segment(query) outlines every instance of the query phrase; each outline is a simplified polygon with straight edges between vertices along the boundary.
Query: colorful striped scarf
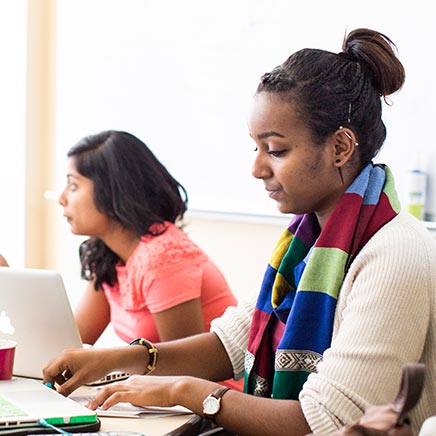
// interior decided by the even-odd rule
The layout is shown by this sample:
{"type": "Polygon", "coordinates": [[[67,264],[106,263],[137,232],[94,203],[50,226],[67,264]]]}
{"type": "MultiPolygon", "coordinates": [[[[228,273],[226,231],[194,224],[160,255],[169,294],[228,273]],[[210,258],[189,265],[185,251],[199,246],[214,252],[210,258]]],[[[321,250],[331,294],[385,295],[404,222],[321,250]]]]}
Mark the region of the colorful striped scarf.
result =
{"type": "Polygon", "coordinates": [[[400,208],[391,172],[386,166],[369,164],[362,171],[342,196],[321,232],[316,216],[312,214],[299,215],[295,217],[278,242],[266,271],[252,321],[245,361],[245,392],[255,395],[286,399],[296,399],[310,372],[315,372],[324,352],[331,344],[335,308],[342,283],[352,261],[366,243],[379,229],[396,216],[400,208]],[[273,335],[278,321],[285,323],[275,354],[273,352],[273,335]]]}

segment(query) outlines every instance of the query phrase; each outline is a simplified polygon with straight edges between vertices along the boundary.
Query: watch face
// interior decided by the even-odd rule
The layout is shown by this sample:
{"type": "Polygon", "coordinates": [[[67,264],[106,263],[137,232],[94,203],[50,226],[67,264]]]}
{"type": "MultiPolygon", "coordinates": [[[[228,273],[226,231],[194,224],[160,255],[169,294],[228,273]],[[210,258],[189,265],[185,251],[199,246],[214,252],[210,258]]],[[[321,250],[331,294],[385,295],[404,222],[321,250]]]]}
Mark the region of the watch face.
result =
{"type": "Polygon", "coordinates": [[[213,415],[217,413],[219,410],[219,401],[217,398],[211,397],[207,397],[203,404],[204,413],[209,415],[213,415]]]}

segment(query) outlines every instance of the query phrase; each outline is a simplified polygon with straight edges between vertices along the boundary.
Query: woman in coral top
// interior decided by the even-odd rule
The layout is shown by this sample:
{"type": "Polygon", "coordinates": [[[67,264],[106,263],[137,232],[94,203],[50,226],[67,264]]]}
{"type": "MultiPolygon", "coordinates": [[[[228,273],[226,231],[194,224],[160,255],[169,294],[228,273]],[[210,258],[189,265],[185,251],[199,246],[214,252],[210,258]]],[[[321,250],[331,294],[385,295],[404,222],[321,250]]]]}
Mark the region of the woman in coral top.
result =
{"type": "Polygon", "coordinates": [[[222,273],[208,257],[175,223],[181,220],[187,207],[187,192],[169,173],[142,141],[129,133],[116,131],[106,131],[84,138],[68,152],[67,184],[59,199],[73,234],[90,236],[80,247],[80,256],[83,278],[89,281],[86,291],[74,314],[83,342],[93,345],[111,321],[117,336],[128,342],[140,336],[156,342],[172,340],[208,331],[211,320],[220,316],[229,305],[236,305],[236,301],[222,273]]]}

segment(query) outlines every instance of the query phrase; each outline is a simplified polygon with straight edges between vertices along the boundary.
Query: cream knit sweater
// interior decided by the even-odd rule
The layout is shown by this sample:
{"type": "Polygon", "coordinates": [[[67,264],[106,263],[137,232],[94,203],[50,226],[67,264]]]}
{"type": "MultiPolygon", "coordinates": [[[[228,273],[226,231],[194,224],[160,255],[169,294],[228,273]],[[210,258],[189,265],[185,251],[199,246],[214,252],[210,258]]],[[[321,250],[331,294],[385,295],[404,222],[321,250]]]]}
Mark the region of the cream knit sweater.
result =
{"type": "MultiPolygon", "coordinates": [[[[393,400],[399,387],[402,365],[409,362],[421,362],[427,365],[424,391],[420,401],[411,414],[413,430],[416,435],[425,418],[436,413],[436,242],[422,224],[405,212],[401,213],[376,233],[361,251],[352,264],[343,283],[336,309],[332,345],[324,352],[323,360],[318,366],[318,372],[310,375],[300,394],[300,402],[307,421],[315,434],[326,434],[360,417],[368,405],[386,403],[393,400]]],[[[227,350],[233,366],[235,379],[243,376],[244,357],[255,299],[239,303],[237,308],[229,308],[222,317],[213,321],[211,330],[217,334],[227,350]]]]}

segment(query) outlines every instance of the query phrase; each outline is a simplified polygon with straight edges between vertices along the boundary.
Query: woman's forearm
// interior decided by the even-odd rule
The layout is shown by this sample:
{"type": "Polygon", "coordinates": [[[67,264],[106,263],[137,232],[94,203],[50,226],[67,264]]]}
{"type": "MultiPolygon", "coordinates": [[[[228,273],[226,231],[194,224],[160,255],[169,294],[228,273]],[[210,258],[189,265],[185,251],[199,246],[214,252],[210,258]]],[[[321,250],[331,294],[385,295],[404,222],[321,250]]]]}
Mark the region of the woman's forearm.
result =
{"type": "Polygon", "coordinates": [[[217,381],[225,380],[233,377],[233,372],[231,363],[227,354],[219,338],[213,333],[204,333],[194,336],[173,341],[157,344],[158,352],[158,360],[156,369],[152,375],[187,375],[217,381]]]}
{"type": "MultiPolygon", "coordinates": [[[[220,411],[216,418],[217,424],[241,436],[245,435],[250,436],[262,435],[275,436],[273,435],[302,436],[311,432],[303,413],[299,402],[294,400],[279,400],[258,397],[241,393],[230,389],[222,398],[220,411]]],[[[184,405],[198,414],[203,415],[203,400],[216,389],[218,385],[210,385],[207,381],[188,378],[183,378],[174,385],[175,395],[173,399],[175,403],[184,405]]]]}
{"type": "MultiPolygon", "coordinates": [[[[54,359],[43,369],[44,381],[58,384],[58,391],[64,395],[68,395],[83,384],[97,380],[112,371],[119,370],[134,374],[143,375],[148,373],[147,366],[150,362],[150,355],[147,347],[141,345],[110,348],[74,349],[66,350],[54,359]]],[[[213,333],[204,333],[189,338],[158,344],[158,360],[154,375],[189,375],[216,381],[224,380],[232,377],[232,367],[229,359],[218,337],[213,333]]]]}

